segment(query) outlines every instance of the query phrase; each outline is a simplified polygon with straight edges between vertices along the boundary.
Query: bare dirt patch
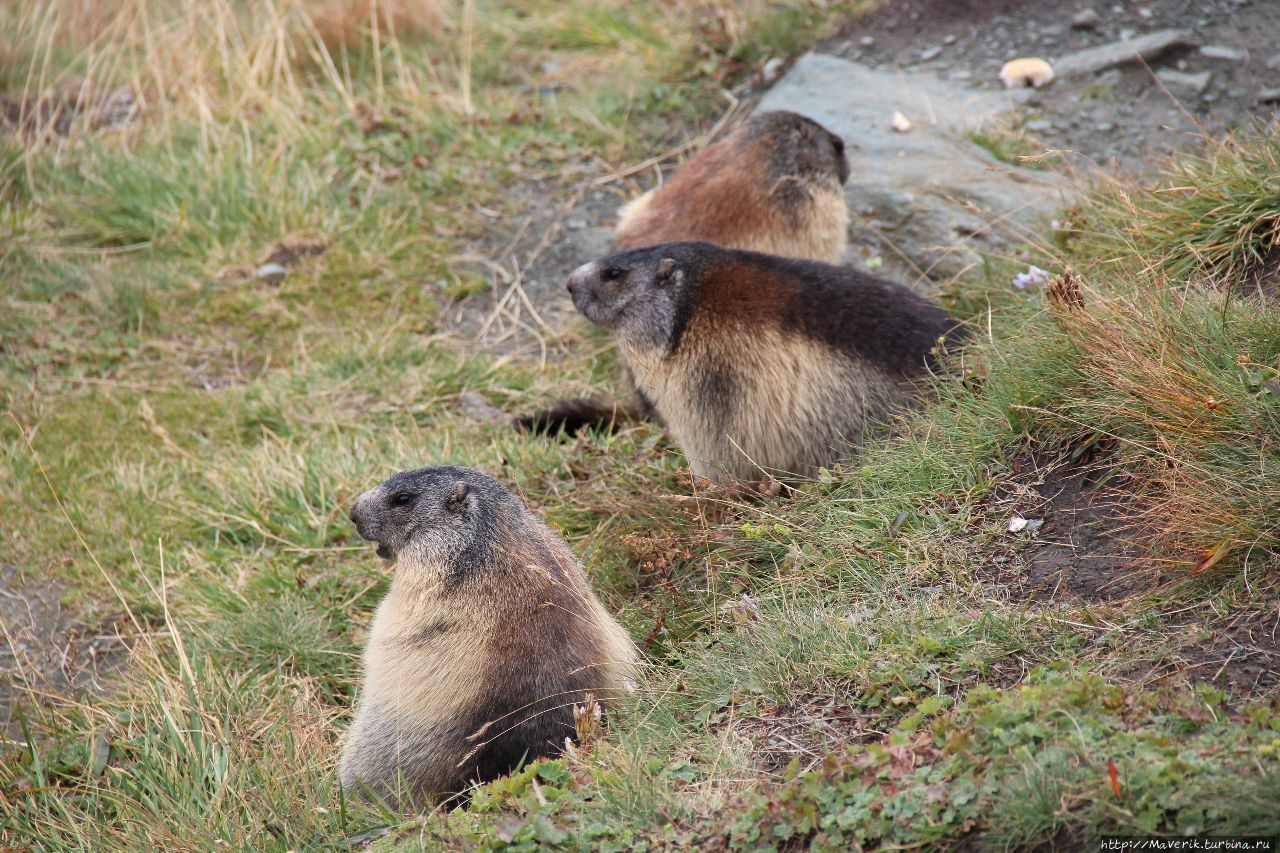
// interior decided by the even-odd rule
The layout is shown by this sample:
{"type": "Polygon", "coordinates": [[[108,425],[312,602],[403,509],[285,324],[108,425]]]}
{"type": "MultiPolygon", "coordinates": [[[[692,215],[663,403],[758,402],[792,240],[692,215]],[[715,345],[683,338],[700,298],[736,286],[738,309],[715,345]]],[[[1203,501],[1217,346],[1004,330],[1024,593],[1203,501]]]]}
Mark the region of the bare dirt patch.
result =
{"type": "Polygon", "coordinates": [[[1061,601],[1114,602],[1149,591],[1159,583],[1139,543],[1140,537],[1131,515],[1133,496],[1127,477],[1115,471],[1108,449],[1094,444],[1088,448],[1051,453],[1029,452],[1013,461],[1014,474],[991,500],[989,510],[1006,526],[1009,548],[995,557],[997,582],[1021,597],[1041,604],[1061,601]]]}
{"type": "Polygon", "coordinates": [[[751,744],[752,756],[762,773],[781,774],[793,759],[798,758],[803,772],[810,770],[830,754],[842,752],[846,745],[880,740],[884,733],[864,727],[867,714],[829,697],[810,695],[784,707],[777,707],[757,716],[740,718],[733,726],[734,733],[751,744]]]}
{"type": "Polygon", "coordinates": [[[1251,588],[1251,593],[1226,605],[1192,596],[1198,603],[1188,607],[1183,596],[1162,597],[1177,584],[1192,581],[1189,572],[1165,573],[1142,545],[1143,529],[1135,513],[1134,483],[1116,467],[1112,448],[1101,442],[1083,449],[1027,452],[1013,461],[1014,475],[996,491],[988,506],[989,518],[1004,526],[1015,517],[1029,522],[1034,528],[1009,534],[991,558],[992,572],[987,581],[1012,598],[1043,607],[1074,604],[1091,610],[1119,604],[1159,620],[1158,636],[1146,637],[1140,656],[1144,662],[1119,672],[1125,677],[1148,682],[1176,678],[1210,682],[1238,696],[1259,695],[1275,689],[1280,682],[1280,596],[1269,582],[1251,588]]]}
{"type": "Polygon", "coordinates": [[[0,567],[0,734],[16,736],[22,705],[90,692],[103,693],[111,676],[127,658],[127,648],[113,625],[108,622],[96,627],[84,625],[60,602],[64,589],[59,584],[23,581],[13,567],[0,567]]]}

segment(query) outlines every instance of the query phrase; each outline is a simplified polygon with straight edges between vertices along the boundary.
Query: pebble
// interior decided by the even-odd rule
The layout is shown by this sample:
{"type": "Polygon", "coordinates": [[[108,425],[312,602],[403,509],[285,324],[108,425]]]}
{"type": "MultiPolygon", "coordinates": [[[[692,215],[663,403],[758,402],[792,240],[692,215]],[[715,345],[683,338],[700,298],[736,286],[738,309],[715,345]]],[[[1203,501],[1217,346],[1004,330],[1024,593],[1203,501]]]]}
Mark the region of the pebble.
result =
{"type": "Polygon", "coordinates": [[[1116,126],[1113,122],[1100,122],[1094,125],[1095,130],[1101,132],[1106,133],[1115,130],[1116,126]]]}
{"type": "Polygon", "coordinates": [[[1071,26],[1076,29],[1092,30],[1097,28],[1101,22],[1101,16],[1091,7],[1086,7],[1072,17],[1071,26]]]}
{"type": "Polygon", "coordinates": [[[263,264],[256,269],[255,276],[271,284],[276,284],[283,280],[287,272],[287,268],[278,263],[271,262],[263,264]]]}
{"type": "Polygon", "coordinates": [[[1024,122],[1023,125],[1028,130],[1040,132],[1049,130],[1053,128],[1053,123],[1047,119],[1034,119],[1029,121],[1024,122]]]}
{"type": "Polygon", "coordinates": [[[1257,98],[1258,103],[1271,103],[1280,102],[1280,88],[1270,88],[1259,91],[1257,98]]]}
{"type": "Polygon", "coordinates": [[[859,39],[859,44],[863,47],[870,47],[875,45],[876,41],[874,37],[867,35],[869,36],[864,36],[859,39]]]}
{"type": "Polygon", "coordinates": [[[573,230],[578,230],[586,227],[586,223],[585,220],[574,218],[566,220],[566,227],[573,230]]]}
{"type": "Polygon", "coordinates": [[[1265,66],[1270,70],[1280,70],[1280,53],[1277,53],[1268,59],[1265,66]]]}
{"type": "Polygon", "coordinates": [[[943,38],[943,44],[948,45],[954,44],[957,40],[957,36],[954,34],[949,34],[943,38]]]}
{"type": "Polygon", "coordinates": [[[942,52],[942,47],[934,45],[923,50],[920,55],[920,60],[923,62],[928,62],[938,57],[942,52]]]}
{"type": "Polygon", "coordinates": [[[1247,61],[1248,56],[1248,52],[1242,49],[1221,45],[1204,45],[1199,48],[1200,55],[1208,59],[1212,59],[1239,62],[1247,61]]]}
{"type": "Polygon", "coordinates": [[[1149,19],[1153,17],[1153,10],[1149,7],[1141,7],[1137,10],[1139,17],[1149,19]]]}
{"type": "Polygon", "coordinates": [[[949,79],[960,81],[966,81],[972,79],[973,75],[971,70],[967,69],[959,69],[951,72],[948,76],[949,79]]]}
{"type": "Polygon", "coordinates": [[[1212,73],[1208,71],[1197,73],[1185,73],[1169,69],[1160,69],[1157,73],[1157,78],[1164,84],[1172,90],[1180,90],[1197,95],[1205,91],[1209,85],[1212,73]]]}

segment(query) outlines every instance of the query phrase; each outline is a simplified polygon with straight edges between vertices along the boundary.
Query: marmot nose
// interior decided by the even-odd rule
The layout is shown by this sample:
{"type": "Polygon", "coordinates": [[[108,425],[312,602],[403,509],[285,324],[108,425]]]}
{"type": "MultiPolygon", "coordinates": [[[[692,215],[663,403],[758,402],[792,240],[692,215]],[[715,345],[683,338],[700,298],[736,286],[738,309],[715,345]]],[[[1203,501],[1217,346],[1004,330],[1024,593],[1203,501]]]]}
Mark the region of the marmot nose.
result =
{"type": "Polygon", "coordinates": [[[580,289],[595,275],[596,267],[594,262],[589,262],[580,266],[571,273],[567,282],[567,288],[571,296],[575,297],[580,289]]]}
{"type": "Polygon", "coordinates": [[[348,515],[351,521],[359,527],[358,505],[354,503],[348,508],[348,515]]]}

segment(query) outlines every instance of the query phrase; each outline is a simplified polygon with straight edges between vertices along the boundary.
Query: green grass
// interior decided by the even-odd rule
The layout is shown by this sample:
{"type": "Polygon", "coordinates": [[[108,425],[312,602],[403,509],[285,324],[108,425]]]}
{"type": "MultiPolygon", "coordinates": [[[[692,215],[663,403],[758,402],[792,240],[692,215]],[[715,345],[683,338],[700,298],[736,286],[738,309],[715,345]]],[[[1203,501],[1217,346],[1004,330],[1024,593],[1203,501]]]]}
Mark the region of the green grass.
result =
{"type": "Polygon", "coordinates": [[[1026,129],[1015,123],[1008,123],[967,131],[965,137],[976,145],[985,150],[999,161],[1013,165],[1037,169],[1045,168],[1045,162],[1035,157],[1045,151],[1045,146],[1033,137],[1026,129]]]}
{"type": "Polygon", "coordinates": [[[10,94],[34,76],[57,82],[95,68],[104,85],[135,85],[153,106],[140,123],[0,144],[0,489],[0,560],[26,584],[55,583],[89,632],[120,627],[135,649],[107,695],[73,700],[31,689],[0,750],[0,845],[46,849],[345,849],[369,839],[382,848],[626,849],[721,844],[747,848],[1073,844],[1104,833],[1277,833],[1280,701],[1275,688],[1229,689],[1218,660],[1191,670],[1187,658],[1242,613],[1274,614],[1280,563],[1280,341],[1275,305],[1216,286],[1238,280],[1274,240],[1276,131],[1219,142],[1174,168],[1191,189],[1167,191],[1113,183],[1069,215],[1075,230],[1029,250],[1028,263],[1073,272],[1080,289],[1013,290],[1011,261],[998,259],[947,295],[976,333],[926,406],[891,439],[783,501],[756,501],[695,488],[676,448],[652,425],[558,443],[467,417],[458,397],[474,391],[503,412],[526,412],[572,389],[610,393],[614,360],[601,336],[569,322],[549,362],[464,347],[442,309],[487,287],[455,260],[495,226],[479,209],[519,214],[524,186],[559,185],[664,151],[723,111],[722,90],[844,20],[865,4],[762,3],[694,19],[663,4],[477,3],[473,21],[451,8],[448,26],[321,49],[295,14],[264,23],[236,4],[121,3],[129,14],[170,15],[171,42],[112,36],[84,41],[69,19],[0,11],[0,85],[10,94]],[[612,717],[601,743],[478,789],[466,808],[409,817],[341,798],[333,768],[358,685],[360,644],[389,578],[344,518],[349,499],[396,470],[444,462],[482,467],[517,491],[572,543],[605,600],[645,649],[641,694],[612,717]],[[1130,601],[1028,605],[995,579],[1031,542],[1008,534],[1006,496],[1027,482],[1018,460],[1103,446],[1127,489],[1131,521],[1175,585],[1130,601]],[[273,283],[253,273],[282,244],[320,246],[273,283]],[[186,62],[185,89],[165,73],[186,62]]]}

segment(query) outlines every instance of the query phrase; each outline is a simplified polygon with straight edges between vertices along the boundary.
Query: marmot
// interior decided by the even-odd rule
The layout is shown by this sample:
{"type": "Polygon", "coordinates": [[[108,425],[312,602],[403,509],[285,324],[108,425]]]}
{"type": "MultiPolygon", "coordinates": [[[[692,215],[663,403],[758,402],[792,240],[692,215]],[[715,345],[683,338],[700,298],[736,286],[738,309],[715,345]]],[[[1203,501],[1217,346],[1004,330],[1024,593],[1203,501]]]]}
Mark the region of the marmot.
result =
{"type": "Polygon", "coordinates": [[[358,709],[341,755],[340,778],[343,789],[368,792],[404,804],[421,803],[463,790],[471,781],[486,781],[514,770],[522,761],[557,754],[576,732],[572,708],[590,695],[607,708],[624,694],[638,655],[629,635],[607,612],[590,587],[585,571],[564,543],[517,498],[489,476],[467,468],[440,467],[401,472],[357,498],[349,513],[361,537],[377,544],[377,555],[396,563],[391,589],[377,609],[364,655],[364,682],[358,709]]]}
{"type": "MultiPolygon", "coordinates": [[[[620,212],[615,232],[618,250],[675,241],[706,240],[726,247],[838,263],[846,250],[850,216],[842,188],[849,175],[842,139],[815,121],[789,111],[770,111],[754,115],[722,140],[702,150],[682,166],[666,183],[628,203],[620,212]]],[[[625,418],[653,418],[654,407],[634,381],[623,352],[624,383],[634,400],[630,406],[585,399],[564,400],[548,411],[515,419],[517,428],[538,432],[575,432],[588,425],[606,426],[625,418]]]]}
{"type": "Polygon", "coordinates": [[[695,474],[717,481],[758,479],[762,471],[776,476],[811,475],[820,467],[835,464],[868,430],[912,397],[912,382],[933,366],[938,345],[959,340],[964,333],[945,311],[905,287],[844,267],[724,248],[705,242],[680,242],[615,253],[576,269],[567,284],[576,307],[593,322],[616,335],[641,387],[688,458],[695,474]]]}
{"type": "Polygon", "coordinates": [[[620,212],[615,230],[618,250],[676,241],[701,240],[729,247],[836,263],[843,257],[847,244],[849,213],[843,190],[849,172],[842,139],[811,119],[789,111],[768,111],[751,117],[722,140],[703,149],[680,168],[666,183],[628,203],[620,212]]]}

